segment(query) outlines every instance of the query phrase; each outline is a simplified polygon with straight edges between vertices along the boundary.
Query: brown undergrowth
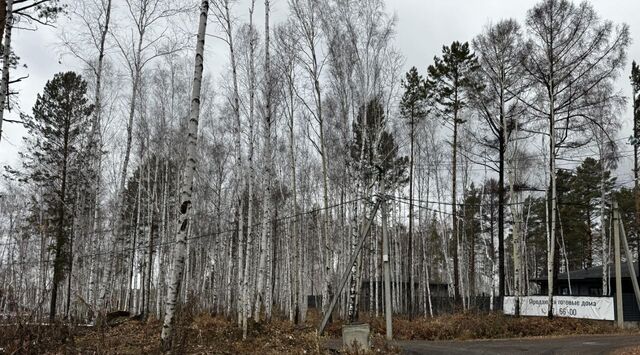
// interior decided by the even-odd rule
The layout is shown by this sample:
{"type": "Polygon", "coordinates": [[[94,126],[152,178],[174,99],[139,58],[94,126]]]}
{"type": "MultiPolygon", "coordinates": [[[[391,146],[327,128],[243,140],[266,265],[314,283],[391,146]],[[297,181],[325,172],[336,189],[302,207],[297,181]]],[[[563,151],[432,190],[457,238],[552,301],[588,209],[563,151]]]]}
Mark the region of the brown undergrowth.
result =
{"type": "Polygon", "coordinates": [[[612,354],[619,355],[640,355],[640,346],[631,346],[633,347],[622,348],[624,349],[619,349],[613,352],[612,354]]]}
{"type": "MultiPolygon", "coordinates": [[[[177,332],[174,344],[174,353],[179,354],[281,354],[285,353],[304,354],[323,354],[320,338],[315,335],[315,330],[297,327],[286,321],[274,320],[268,323],[250,324],[247,340],[242,340],[242,331],[232,322],[222,317],[215,317],[205,314],[196,316],[189,321],[182,321],[176,328],[177,332]]],[[[130,321],[102,332],[97,331],[76,339],[75,348],[76,353],[89,354],[157,354],[161,353],[159,338],[162,325],[157,319],[145,322],[130,321]]]]}
{"type": "MultiPolygon", "coordinates": [[[[305,324],[296,326],[290,322],[276,319],[260,324],[250,322],[248,340],[242,340],[242,332],[235,322],[222,317],[201,314],[195,315],[185,310],[178,319],[174,347],[174,354],[331,354],[324,346],[327,340],[318,336],[315,330],[319,317],[318,313],[310,312],[305,324]]],[[[3,326],[0,332],[0,354],[159,354],[161,350],[159,339],[162,325],[160,320],[151,319],[147,321],[129,320],[114,327],[71,327],[63,325],[53,325],[47,326],[31,325],[3,326]]],[[[493,313],[464,313],[431,318],[417,318],[410,320],[404,317],[394,317],[394,339],[399,340],[457,340],[588,334],[601,334],[619,332],[611,323],[563,318],[548,319],[536,317],[523,317],[515,318],[493,313]]],[[[399,353],[398,349],[387,344],[382,337],[385,331],[383,318],[369,318],[363,315],[360,320],[370,323],[372,328],[373,353],[399,353]]],[[[340,339],[343,321],[336,320],[327,327],[325,337],[340,339]]],[[[339,353],[348,353],[344,349],[339,353]]]]}
{"type": "MultiPolygon", "coordinates": [[[[394,340],[458,340],[553,336],[588,334],[605,334],[619,332],[611,322],[556,317],[550,320],[543,317],[513,317],[495,313],[479,313],[470,312],[451,315],[444,315],[431,318],[418,317],[411,320],[403,316],[394,316],[393,323],[394,340]]],[[[374,334],[385,334],[385,323],[383,317],[369,317],[365,316],[360,317],[362,321],[370,324],[374,334]]],[[[338,321],[328,326],[327,333],[332,337],[339,337],[341,333],[342,322],[338,321]]]]}
{"type": "Polygon", "coordinates": [[[76,331],[75,327],[71,327],[59,324],[41,324],[18,321],[10,325],[6,324],[0,325],[0,354],[43,354],[66,344],[73,344],[76,331]]]}

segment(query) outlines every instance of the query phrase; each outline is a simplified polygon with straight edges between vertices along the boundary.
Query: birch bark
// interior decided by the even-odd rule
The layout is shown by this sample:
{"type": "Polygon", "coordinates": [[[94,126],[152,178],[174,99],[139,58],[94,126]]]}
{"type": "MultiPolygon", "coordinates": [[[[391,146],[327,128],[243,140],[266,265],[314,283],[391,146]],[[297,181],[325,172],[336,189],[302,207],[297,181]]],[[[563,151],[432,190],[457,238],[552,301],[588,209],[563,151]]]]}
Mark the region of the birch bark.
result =
{"type": "Polygon", "coordinates": [[[264,138],[264,156],[263,161],[264,167],[265,185],[263,199],[262,222],[262,229],[260,245],[260,252],[257,282],[257,292],[256,305],[254,311],[254,316],[257,323],[260,319],[260,314],[262,306],[268,308],[265,302],[267,298],[265,292],[267,254],[268,237],[271,237],[269,221],[273,213],[273,209],[271,185],[273,175],[272,158],[273,154],[272,149],[272,131],[271,92],[271,80],[270,61],[269,40],[270,42],[269,29],[270,1],[265,0],[265,68],[266,84],[265,103],[264,138]]]}
{"type": "Polygon", "coordinates": [[[189,224],[188,213],[192,203],[191,199],[192,195],[193,179],[196,167],[196,154],[198,123],[200,111],[200,98],[203,70],[203,59],[209,0],[202,0],[200,10],[195,59],[193,84],[191,96],[190,118],[188,123],[186,162],[182,183],[178,220],[178,229],[174,251],[174,263],[167,297],[165,313],[161,337],[164,350],[170,350],[172,346],[173,325],[180,287],[184,270],[184,262],[187,242],[186,238],[189,224]]]}
{"type": "Polygon", "coordinates": [[[2,138],[2,124],[4,117],[4,109],[6,105],[8,93],[9,79],[10,56],[11,50],[11,39],[13,24],[13,6],[14,0],[6,0],[6,19],[4,33],[4,38],[2,50],[3,67],[2,68],[2,75],[0,83],[0,142],[2,138]]]}

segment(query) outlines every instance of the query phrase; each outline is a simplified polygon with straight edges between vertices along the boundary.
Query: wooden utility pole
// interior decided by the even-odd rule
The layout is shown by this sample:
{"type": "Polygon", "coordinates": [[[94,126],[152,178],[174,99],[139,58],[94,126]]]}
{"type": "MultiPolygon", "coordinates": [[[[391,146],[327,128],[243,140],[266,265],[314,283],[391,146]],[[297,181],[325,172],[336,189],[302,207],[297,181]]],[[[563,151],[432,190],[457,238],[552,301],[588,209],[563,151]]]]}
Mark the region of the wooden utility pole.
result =
{"type": "Polygon", "coordinates": [[[619,221],[618,214],[618,205],[616,201],[613,201],[613,218],[614,240],[614,252],[615,272],[616,300],[616,323],[618,327],[623,327],[624,318],[623,320],[622,294],[621,271],[620,239],[619,221]]]}
{"type": "MultiPolygon", "coordinates": [[[[391,285],[389,248],[389,244],[387,226],[387,208],[386,199],[383,199],[382,206],[382,242],[383,262],[384,284],[385,317],[386,329],[386,340],[392,340],[392,319],[391,296],[391,285]]],[[[383,197],[385,192],[385,185],[383,181],[382,185],[383,197]]]]}

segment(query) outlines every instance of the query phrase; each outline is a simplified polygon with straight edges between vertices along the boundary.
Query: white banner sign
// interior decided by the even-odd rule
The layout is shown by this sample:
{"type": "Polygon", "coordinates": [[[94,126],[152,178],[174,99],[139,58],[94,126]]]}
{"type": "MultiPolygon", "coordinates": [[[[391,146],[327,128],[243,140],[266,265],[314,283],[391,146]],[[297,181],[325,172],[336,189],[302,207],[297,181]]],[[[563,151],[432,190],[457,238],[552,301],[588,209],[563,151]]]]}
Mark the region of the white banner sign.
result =
{"type": "MultiPolygon", "coordinates": [[[[614,320],[614,302],[613,297],[589,297],[567,296],[553,296],[553,316],[601,320],[614,320]]],[[[547,316],[548,310],[548,296],[524,296],[520,298],[520,314],[524,316],[547,316]]],[[[514,297],[508,296],[504,298],[503,308],[504,314],[513,315],[515,311],[514,297]]]]}

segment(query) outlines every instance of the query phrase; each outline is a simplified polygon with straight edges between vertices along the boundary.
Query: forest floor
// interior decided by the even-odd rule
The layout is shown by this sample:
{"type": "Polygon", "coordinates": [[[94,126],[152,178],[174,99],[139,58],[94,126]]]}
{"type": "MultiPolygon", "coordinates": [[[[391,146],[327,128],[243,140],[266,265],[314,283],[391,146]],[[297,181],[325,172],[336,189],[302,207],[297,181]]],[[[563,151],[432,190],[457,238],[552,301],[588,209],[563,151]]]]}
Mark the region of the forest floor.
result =
{"type": "MultiPolygon", "coordinates": [[[[248,338],[243,342],[241,331],[235,323],[224,318],[207,315],[183,316],[179,321],[175,342],[175,354],[323,354],[340,352],[340,342],[342,322],[337,320],[328,326],[324,338],[316,335],[315,326],[319,317],[317,313],[310,313],[305,324],[295,325],[287,321],[277,320],[260,324],[250,324],[248,338]]],[[[528,317],[515,318],[492,313],[488,314],[467,313],[429,318],[416,318],[412,320],[402,317],[394,317],[394,338],[401,341],[388,346],[383,339],[384,329],[384,318],[360,318],[372,325],[374,353],[399,353],[404,347],[402,341],[431,341],[536,337],[553,337],[583,334],[611,334],[620,332],[611,323],[563,318],[552,319],[528,317]]],[[[86,327],[29,325],[13,326],[0,326],[0,354],[156,354],[161,352],[159,338],[162,325],[158,319],[145,322],[128,320],[118,325],[109,327],[86,327]]]]}

